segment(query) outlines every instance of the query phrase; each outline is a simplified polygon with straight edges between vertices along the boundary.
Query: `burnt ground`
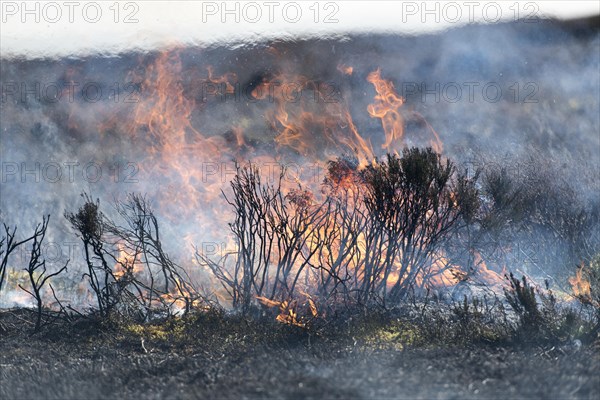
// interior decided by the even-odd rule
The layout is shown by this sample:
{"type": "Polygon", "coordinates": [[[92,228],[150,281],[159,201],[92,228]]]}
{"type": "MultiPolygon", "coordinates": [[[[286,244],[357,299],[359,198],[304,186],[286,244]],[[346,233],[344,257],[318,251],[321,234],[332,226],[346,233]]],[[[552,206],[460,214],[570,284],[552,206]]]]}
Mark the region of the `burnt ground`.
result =
{"type": "Polygon", "coordinates": [[[0,399],[164,399],[226,398],[352,399],[400,398],[451,399],[492,398],[504,399],[527,398],[554,399],[576,398],[593,399],[600,393],[600,352],[597,344],[585,343],[579,348],[567,342],[561,344],[527,345],[511,343],[427,344],[410,344],[410,328],[397,332],[372,327],[328,335],[309,333],[302,329],[269,322],[219,316],[201,316],[186,320],[175,320],[157,325],[118,325],[83,320],[75,323],[61,323],[31,336],[27,313],[10,311],[0,314],[0,399]]]}

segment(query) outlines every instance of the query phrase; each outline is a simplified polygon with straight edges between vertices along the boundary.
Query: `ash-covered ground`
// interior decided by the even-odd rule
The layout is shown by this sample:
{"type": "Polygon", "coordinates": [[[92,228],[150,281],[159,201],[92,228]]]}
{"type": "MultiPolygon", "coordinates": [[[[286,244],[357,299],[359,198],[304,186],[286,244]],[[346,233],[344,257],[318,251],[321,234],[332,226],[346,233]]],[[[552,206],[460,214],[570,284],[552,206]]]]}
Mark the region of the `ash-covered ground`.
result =
{"type": "Polygon", "coordinates": [[[24,311],[5,312],[0,315],[3,330],[0,345],[0,395],[6,399],[195,399],[199,398],[230,399],[481,399],[596,399],[600,389],[600,357],[599,344],[568,342],[553,344],[496,343],[484,342],[473,343],[443,342],[433,339],[426,344],[413,341],[406,334],[411,328],[397,329],[392,322],[380,320],[356,323],[351,321],[316,333],[275,323],[271,319],[247,320],[235,317],[203,316],[146,326],[120,326],[86,321],[51,329],[40,335],[31,336],[23,328],[28,317],[24,311]]]}

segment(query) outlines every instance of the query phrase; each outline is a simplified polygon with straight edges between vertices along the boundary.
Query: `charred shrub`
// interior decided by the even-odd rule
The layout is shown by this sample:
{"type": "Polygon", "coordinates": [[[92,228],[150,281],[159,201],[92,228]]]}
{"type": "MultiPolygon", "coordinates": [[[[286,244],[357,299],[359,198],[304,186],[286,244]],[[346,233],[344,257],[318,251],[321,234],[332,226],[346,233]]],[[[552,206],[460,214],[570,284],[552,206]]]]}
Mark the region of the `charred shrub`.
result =
{"type": "Polygon", "coordinates": [[[235,211],[235,220],[229,225],[237,244],[237,249],[232,259],[227,255],[218,260],[213,260],[196,251],[196,257],[199,263],[208,267],[231,297],[233,307],[248,313],[251,306],[257,298],[263,299],[268,303],[275,301],[283,302],[292,298],[301,277],[305,277],[310,260],[318,249],[308,244],[314,230],[319,224],[320,213],[319,206],[314,204],[311,193],[301,188],[295,189],[284,195],[281,189],[281,182],[284,172],[283,168],[276,182],[265,182],[258,169],[251,165],[243,167],[237,165],[237,173],[231,183],[233,195],[225,199],[235,211]]]}
{"type": "Polygon", "coordinates": [[[510,284],[510,289],[504,289],[505,296],[509,304],[518,316],[520,323],[520,328],[524,330],[525,334],[537,334],[542,324],[543,320],[542,314],[538,308],[538,304],[534,287],[528,282],[525,276],[522,277],[522,281],[517,278],[511,273],[507,278],[510,284]]]}
{"type": "Polygon", "coordinates": [[[115,207],[122,220],[122,224],[118,224],[104,215],[100,209],[99,201],[94,202],[85,192],[82,196],[85,201],[76,213],[65,212],[65,216],[77,232],[84,245],[84,256],[87,270],[84,275],[95,298],[97,307],[93,312],[104,318],[114,314],[121,317],[137,320],[146,321],[156,316],[165,317],[177,309],[188,312],[192,306],[199,305],[204,299],[196,291],[184,270],[171,260],[163,248],[160,238],[159,224],[150,205],[142,195],[130,194],[125,201],[117,201],[115,207]]]}
{"type": "MultiPolygon", "coordinates": [[[[404,150],[402,157],[388,155],[387,160],[368,167],[362,172],[365,190],[364,203],[367,214],[365,268],[368,275],[364,278],[366,295],[375,292],[384,300],[398,301],[405,298],[409,290],[415,286],[419,278],[428,277],[433,255],[443,242],[453,235],[462,216],[470,217],[476,206],[477,192],[472,181],[457,173],[453,164],[447,159],[444,163],[439,155],[430,148],[424,149],[413,148],[404,150]]],[[[418,285],[422,288],[428,284],[427,279],[422,279],[418,285]]]]}
{"type": "Polygon", "coordinates": [[[46,290],[45,286],[48,284],[53,294],[55,292],[50,283],[51,279],[59,275],[67,269],[68,260],[65,265],[54,272],[49,272],[46,265],[46,261],[43,256],[42,250],[48,227],[50,216],[48,215],[42,217],[42,222],[36,225],[32,234],[28,237],[22,240],[16,240],[16,235],[17,229],[15,226],[12,230],[6,225],[4,225],[5,236],[0,239],[0,290],[2,289],[8,267],[9,256],[20,246],[25,245],[31,242],[31,247],[29,251],[29,258],[23,271],[26,277],[26,281],[19,282],[19,276],[15,270],[14,266],[9,275],[8,283],[15,288],[18,287],[30,295],[33,299],[35,303],[35,313],[34,332],[38,332],[48,320],[43,318],[51,315],[50,311],[44,302],[44,293],[46,290]]]}
{"type": "Polygon", "coordinates": [[[463,301],[454,305],[452,309],[457,321],[458,337],[467,341],[468,341],[481,337],[483,330],[483,311],[479,299],[476,298],[469,301],[465,295],[463,301]]]}
{"type": "Polygon", "coordinates": [[[17,235],[17,228],[16,226],[12,228],[8,225],[4,223],[3,224],[4,235],[0,239],[0,292],[4,285],[9,264],[10,256],[15,253],[18,248],[32,241],[38,242],[42,240],[45,235],[49,216],[43,218],[43,223],[37,225],[33,234],[21,240],[18,240],[17,235]]]}
{"type": "Polygon", "coordinates": [[[527,205],[524,193],[525,188],[518,182],[514,178],[510,176],[506,168],[501,168],[488,171],[484,174],[483,185],[484,192],[490,200],[490,206],[487,213],[483,217],[481,222],[484,228],[489,231],[497,232],[512,222],[522,220],[526,212],[527,205]]]}
{"type": "Polygon", "coordinates": [[[514,338],[520,341],[532,342],[549,341],[564,341],[586,333],[589,328],[587,320],[582,318],[569,309],[562,309],[558,307],[556,299],[546,280],[546,290],[532,286],[525,276],[520,280],[511,273],[507,278],[510,284],[510,288],[504,290],[506,299],[518,318],[517,326],[513,331],[514,338]],[[584,328],[586,332],[576,332],[577,326],[584,328]]]}
{"type": "MultiPolygon", "coordinates": [[[[20,284],[19,287],[34,298],[36,305],[36,318],[34,330],[35,332],[39,331],[42,325],[42,318],[44,314],[44,306],[42,294],[44,290],[44,286],[53,278],[57,276],[67,269],[68,260],[63,267],[52,273],[48,273],[46,266],[46,261],[42,256],[42,247],[46,234],[50,217],[50,215],[43,217],[42,223],[36,226],[32,239],[33,240],[28,264],[26,269],[29,279],[29,290],[20,284]]],[[[50,285],[53,293],[55,292],[50,285]]]]}
{"type": "Polygon", "coordinates": [[[473,181],[458,173],[453,164],[430,149],[411,148],[404,151],[401,156],[389,155],[384,161],[375,160],[372,165],[362,168],[352,158],[344,157],[329,163],[321,198],[301,187],[283,192],[281,186],[283,172],[275,183],[263,182],[259,170],[253,167],[238,167],[237,174],[231,183],[233,195],[226,198],[237,216],[230,226],[237,243],[237,251],[216,261],[197,253],[199,263],[207,266],[230,295],[234,307],[245,310],[258,298],[263,304],[292,304],[299,292],[327,307],[360,305],[364,306],[396,304],[405,299],[409,291],[427,289],[431,278],[444,270],[432,270],[434,254],[446,240],[450,238],[462,221],[472,218],[477,207],[478,195],[473,181]]]}
{"type": "Polygon", "coordinates": [[[120,301],[120,294],[116,287],[117,280],[109,263],[109,255],[104,238],[107,222],[105,216],[100,210],[99,200],[93,201],[89,194],[83,193],[84,203],[75,213],[65,212],[65,217],[76,231],[83,243],[85,261],[87,269],[85,276],[94,295],[100,316],[105,317],[109,315],[111,311],[120,301]]]}
{"type": "Polygon", "coordinates": [[[161,233],[158,221],[150,204],[146,198],[138,194],[132,193],[123,201],[116,201],[116,209],[122,221],[119,225],[112,222],[108,225],[108,230],[113,236],[113,240],[119,251],[119,256],[116,260],[115,271],[122,291],[126,296],[128,303],[124,310],[136,311],[144,321],[150,319],[156,314],[164,316],[177,309],[185,314],[195,306],[205,305],[206,299],[200,294],[183,268],[173,261],[164,248],[161,239],[161,233]]]}

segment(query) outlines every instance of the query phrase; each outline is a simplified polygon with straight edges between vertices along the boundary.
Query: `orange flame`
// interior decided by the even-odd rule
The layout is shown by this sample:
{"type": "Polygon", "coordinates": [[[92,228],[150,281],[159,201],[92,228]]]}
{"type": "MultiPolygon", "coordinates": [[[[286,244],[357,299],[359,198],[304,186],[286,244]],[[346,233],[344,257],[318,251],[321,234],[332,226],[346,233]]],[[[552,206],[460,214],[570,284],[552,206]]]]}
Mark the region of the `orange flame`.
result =
{"type": "Polygon", "coordinates": [[[507,272],[503,269],[502,273],[498,273],[488,268],[486,263],[479,252],[475,251],[473,252],[474,258],[473,263],[476,269],[478,279],[487,285],[499,287],[503,285],[504,281],[503,277],[507,272]]]}
{"type": "Polygon", "coordinates": [[[347,66],[343,64],[339,64],[337,67],[338,71],[346,75],[352,75],[354,70],[352,66],[347,66]]]}
{"type": "Polygon", "coordinates": [[[128,274],[137,274],[143,271],[143,266],[139,262],[139,255],[127,253],[125,246],[120,243],[117,243],[118,251],[118,256],[116,260],[117,261],[114,267],[114,273],[115,278],[119,279],[128,274]]]}
{"type": "Polygon", "coordinates": [[[367,111],[372,117],[381,119],[382,124],[385,135],[385,142],[382,146],[383,149],[392,150],[392,146],[402,139],[404,132],[404,120],[398,109],[404,104],[404,99],[396,94],[394,86],[390,81],[382,79],[381,74],[381,70],[378,69],[368,74],[367,81],[374,85],[377,94],[374,99],[376,102],[368,106],[367,111]]]}
{"type": "Polygon", "coordinates": [[[575,277],[570,277],[568,280],[572,287],[573,293],[575,296],[579,298],[591,300],[591,286],[589,281],[585,279],[582,274],[584,266],[583,267],[583,263],[581,266],[577,268],[575,277]]]}
{"type": "MultiPolygon", "coordinates": [[[[298,311],[299,304],[297,300],[292,300],[276,301],[260,296],[256,296],[257,300],[262,304],[269,308],[278,307],[280,312],[276,318],[277,321],[285,324],[298,326],[303,328],[307,326],[307,322],[308,316],[299,316],[298,311]]],[[[319,314],[315,303],[309,295],[305,293],[302,293],[306,298],[304,305],[311,317],[315,319],[319,314]]]]}

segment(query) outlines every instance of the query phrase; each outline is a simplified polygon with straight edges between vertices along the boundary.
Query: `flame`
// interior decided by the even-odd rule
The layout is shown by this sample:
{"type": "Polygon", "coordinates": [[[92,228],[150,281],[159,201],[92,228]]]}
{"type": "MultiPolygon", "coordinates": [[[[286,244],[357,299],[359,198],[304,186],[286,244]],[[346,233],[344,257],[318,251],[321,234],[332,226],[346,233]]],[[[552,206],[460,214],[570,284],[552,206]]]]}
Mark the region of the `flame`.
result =
{"type": "Polygon", "coordinates": [[[194,101],[186,97],[182,82],[182,65],[177,52],[162,52],[156,61],[147,67],[142,85],[145,94],[134,110],[129,130],[134,139],[143,140],[151,156],[142,166],[148,176],[165,179],[169,182],[176,182],[180,188],[175,196],[166,196],[160,199],[172,209],[184,209],[200,206],[200,201],[194,182],[194,169],[189,169],[189,160],[192,155],[209,160],[208,155],[218,153],[218,144],[208,139],[191,124],[190,119],[195,106],[194,101]]]}
{"type": "Polygon", "coordinates": [[[352,75],[354,70],[352,66],[347,66],[343,64],[339,64],[337,67],[338,71],[346,75],[352,75]]]}
{"type": "MultiPolygon", "coordinates": [[[[145,157],[139,165],[141,174],[149,181],[161,181],[161,190],[151,196],[156,199],[161,213],[173,221],[189,220],[203,226],[214,226],[213,231],[217,232],[227,216],[217,206],[225,179],[215,179],[209,182],[202,165],[220,165],[231,160],[243,161],[249,158],[255,161],[262,156],[257,149],[251,148],[247,139],[244,124],[237,121],[230,125],[232,140],[229,144],[220,132],[207,133],[199,130],[198,111],[207,105],[196,101],[197,96],[185,89],[189,85],[196,87],[209,84],[218,86],[221,93],[233,95],[237,87],[235,74],[226,72],[220,76],[210,65],[203,76],[200,72],[185,71],[178,49],[161,52],[147,65],[143,65],[130,74],[131,80],[140,84],[142,95],[134,106],[125,128],[134,143],[144,150],[145,157]],[[203,209],[203,215],[199,215],[197,209],[203,209]]],[[[375,161],[376,154],[369,139],[361,135],[349,111],[348,101],[330,85],[299,74],[279,73],[271,79],[264,79],[252,90],[252,96],[268,106],[263,116],[275,132],[274,141],[278,151],[263,158],[272,165],[291,150],[305,157],[307,163],[324,165],[330,157],[330,151],[335,148],[338,154],[349,153],[355,155],[361,168],[375,161]]],[[[395,93],[393,83],[381,78],[381,70],[375,70],[367,78],[376,88],[375,103],[367,106],[370,116],[381,118],[385,137],[383,149],[396,152],[397,146],[403,145],[404,121],[399,111],[404,100],[395,93]]],[[[343,74],[353,73],[353,67],[338,65],[343,74]]],[[[194,241],[204,240],[199,235],[195,235],[194,241]]],[[[273,48],[274,56],[279,53],[273,48]]]]}
{"type": "Polygon", "coordinates": [[[309,318],[316,318],[319,314],[316,305],[311,296],[304,292],[300,293],[305,297],[306,301],[302,305],[305,310],[305,315],[298,315],[299,302],[297,299],[291,300],[276,301],[258,295],[256,298],[260,303],[269,308],[279,308],[279,313],[276,318],[278,322],[303,328],[307,326],[309,318]]]}
{"type": "Polygon", "coordinates": [[[476,274],[478,279],[482,282],[489,286],[495,286],[500,287],[505,283],[503,278],[506,274],[505,268],[503,268],[502,272],[498,273],[488,268],[487,264],[483,259],[481,255],[478,251],[473,251],[474,258],[473,263],[475,267],[476,274]]]}
{"type": "Polygon", "coordinates": [[[115,278],[119,279],[123,278],[126,274],[138,274],[143,271],[143,267],[141,263],[140,264],[139,254],[131,254],[126,250],[125,246],[120,243],[117,243],[118,252],[118,256],[114,268],[114,273],[115,278]]]}
{"type": "Polygon", "coordinates": [[[272,127],[277,133],[274,139],[277,146],[290,148],[312,161],[322,161],[327,158],[322,152],[329,147],[338,149],[341,153],[348,152],[355,154],[364,162],[374,157],[374,153],[368,141],[360,135],[349,112],[346,102],[335,92],[336,88],[323,82],[318,82],[301,75],[289,75],[281,74],[270,80],[264,81],[254,90],[253,95],[258,98],[265,98],[269,94],[276,105],[275,109],[271,111],[266,115],[272,127]]]}
{"type": "Polygon", "coordinates": [[[176,285],[170,288],[170,292],[160,295],[162,302],[168,305],[171,311],[175,315],[181,315],[191,308],[198,309],[208,309],[199,295],[190,287],[183,282],[177,277],[175,277],[176,285]]]}
{"type": "MultiPolygon", "coordinates": [[[[405,119],[401,114],[400,109],[404,104],[404,99],[398,95],[392,82],[382,78],[380,68],[368,74],[367,81],[373,84],[376,90],[375,103],[369,105],[367,111],[372,118],[380,118],[385,135],[385,141],[382,145],[382,148],[389,152],[397,152],[398,145],[403,144],[405,119]]],[[[437,153],[442,153],[443,149],[443,145],[438,134],[423,116],[420,113],[412,111],[410,116],[415,119],[427,128],[426,133],[427,137],[419,138],[425,143],[432,147],[437,153]]]]}
{"type": "Polygon", "coordinates": [[[381,70],[377,69],[367,76],[367,81],[373,84],[377,93],[374,99],[375,103],[368,106],[367,110],[371,117],[381,119],[382,124],[385,136],[385,141],[381,148],[388,150],[393,150],[392,146],[402,139],[404,132],[404,119],[398,110],[404,103],[403,98],[397,95],[393,83],[381,78],[381,70]]]}
{"type": "Polygon", "coordinates": [[[443,255],[438,255],[432,265],[426,276],[427,280],[426,281],[428,286],[437,288],[450,287],[455,285],[465,279],[466,273],[459,268],[451,265],[447,257],[443,255]]]}
{"type": "Polygon", "coordinates": [[[571,285],[573,293],[576,297],[590,301],[591,301],[591,286],[589,281],[582,275],[584,267],[583,263],[581,266],[577,268],[575,277],[570,277],[568,280],[571,285]]]}

